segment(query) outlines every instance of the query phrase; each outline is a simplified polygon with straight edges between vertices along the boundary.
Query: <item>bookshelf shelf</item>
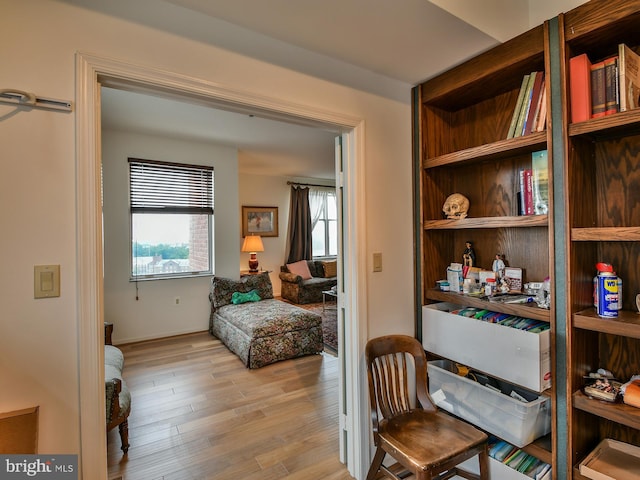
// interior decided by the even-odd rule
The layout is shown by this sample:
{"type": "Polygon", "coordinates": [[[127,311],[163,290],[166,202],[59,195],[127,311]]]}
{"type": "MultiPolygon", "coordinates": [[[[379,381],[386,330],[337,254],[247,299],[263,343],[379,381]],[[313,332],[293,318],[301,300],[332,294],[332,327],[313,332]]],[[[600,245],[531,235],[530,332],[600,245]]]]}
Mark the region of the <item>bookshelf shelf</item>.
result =
{"type": "Polygon", "coordinates": [[[573,401],[574,407],[580,410],[634,429],[640,429],[640,409],[621,403],[610,403],[603,401],[589,398],[582,391],[578,391],[573,394],[573,401]]]}
{"type": "Polygon", "coordinates": [[[624,241],[635,242],[640,241],[640,227],[599,227],[595,228],[571,228],[571,239],[572,241],[615,242],[624,241]]]}
{"type": "Polygon", "coordinates": [[[592,119],[582,122],[570,124],[568,133],[570,137],[585,135],[603,134],[614,134],[618,132],[624,132],[636,130],[640,130],[640,110],[636,109],[609,115],[603,117],[592,119]]]}
{"type": "Polygon", "coordinates": [[[527,216],[482,217],[478,218],[467,218],[459,220],[428,220],[423,222],[424,230],[449,230],[472,229],[516,228],[539,227],[546,227],[548,224],[548,215],[529,215],[527,216]]]}
{"type": "Polygon", "coordinates": [[[620,311],[617,318],[609,318],[605,319],[597,316],[594,307],[574,314],[573,319],[573,324],[575,328],[632,338],[640,339],[640,313],[629,311],[620,311]]]}
{"type": "Polygon", "coordinates": [[[428,159],[424,161],[424,168],[429,169],[454,164],[460,164],[471,162],[497,160],[524,153],[530,153],[534,151],[546,148],[547,138],[546,130],[510,139],[501,140],[488,144],[478,146],[428,159]]]}

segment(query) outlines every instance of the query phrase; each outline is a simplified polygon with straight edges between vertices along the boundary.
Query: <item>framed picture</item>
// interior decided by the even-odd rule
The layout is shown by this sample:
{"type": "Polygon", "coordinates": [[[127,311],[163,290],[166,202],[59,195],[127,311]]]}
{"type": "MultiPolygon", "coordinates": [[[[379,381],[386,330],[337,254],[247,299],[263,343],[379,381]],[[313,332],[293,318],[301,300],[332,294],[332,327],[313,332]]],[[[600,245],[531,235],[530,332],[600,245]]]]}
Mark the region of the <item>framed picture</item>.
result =
{"type": "Polygon", "coordinates": [[[278,229],[278,207],[268,207],[242,206],[242,233],[243,237],[253,234],[265,237],[275,237],[279,236],[278,229]]]}

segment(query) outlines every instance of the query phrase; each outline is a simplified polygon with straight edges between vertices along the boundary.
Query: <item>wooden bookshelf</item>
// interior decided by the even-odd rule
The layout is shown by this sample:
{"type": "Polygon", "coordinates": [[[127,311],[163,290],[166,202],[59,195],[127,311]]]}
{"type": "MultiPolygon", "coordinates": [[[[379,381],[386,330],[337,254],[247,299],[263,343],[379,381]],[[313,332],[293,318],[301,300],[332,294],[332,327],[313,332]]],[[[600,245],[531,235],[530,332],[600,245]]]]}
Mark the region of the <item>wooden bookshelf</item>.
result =
{"type": "MultiPolygon", "coordinates": [[[[534,304],[504,304],[434,288],[437,280],[445,279],[447,266],[453,262],[461,262],[466,241],[472,241],[476,257],[475,265],[490,271],[497,252],[504,254],[507,266],[523,268],[523,283],[553,278],[553,220],[551,214],[521,216],[518,201],[520,185],[519,171],[531,167],[532,153],[547,149],[549,174],[552,167],[550,131],[546,130],[512,138],[507,137],[524,76],[534,72],[549,73],[548,24],[537,27],[464,63],[414,88],[414,121],[416,166],[419,170],[418,198],[420,247],[421,305],[441,302],[496,311],[549,322],[553,339],[555,311],[539,308],[534,304]],[[470,207],[467,218],[453,220],[444,218],[442,207],[447,196],[459,192],[470,200],[470,207]]],[[[555,471],[556,436],[552,426],[552,433],[526,446],[523,450],[552,465],[555,471]]],[[[550,82],[545,81],[548,113],[550,102],[550,82]]],[[[555,396],[553,386],[549,397],[554,411],[555,396]]],[[[552,211],[551,197],[548,209],[552,211]]]]}
{"type": "Polygon", "coordinates": [[[636,314],[635,296],[640,286],[640,272],[635,266],[640,254],[640,157],[636,151],[640,139],[640,109],[626,111],[577,123],[570,123],[570,100],[569,58],[586,53],[592,63],[617,54],[620,42],[637,51],[640,47],[640,2],[628,0],[593,0],[559,16],[560,57],[562,97],[566,102],[562,114],[565,180],[564,189],[568,209],[565,227],[568,240],[566,282],[567,288],[567,318],[571,319],[567,331],[567,378],[566,397],[568,417],[567,478],[582,479],[578,466],[603,438],[609,438],[640,446],[640,410],[621,403],[614,404],[592,399],[582,393],[585,375],[600,368],[610,370],[617,379],[624,382],[640,370],[640,315],[636,314]],[[604,319],[597,316],[592,304],[592,280],[597,262],[610,262],[623,281],[622,309],[616,319],[604,319]]]}

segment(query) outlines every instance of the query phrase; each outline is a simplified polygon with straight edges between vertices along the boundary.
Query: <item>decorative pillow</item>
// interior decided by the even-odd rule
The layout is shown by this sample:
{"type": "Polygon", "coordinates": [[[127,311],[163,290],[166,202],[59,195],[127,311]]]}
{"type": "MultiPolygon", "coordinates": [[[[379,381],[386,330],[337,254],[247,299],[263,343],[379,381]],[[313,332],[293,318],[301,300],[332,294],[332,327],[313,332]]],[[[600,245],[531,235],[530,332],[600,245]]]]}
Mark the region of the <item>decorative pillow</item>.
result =
{"type": "Polygon", "coordinates": [[[337,262],[338,261],[335,260],[331,261],[324,261],[322,262],[324,271],[324,276],[325,278],[336,277],[337,275],[337,262]]]}
{"type": "Polygon", "coordinates": [[[245,293],[241,292],[234,292],[232,295],[231,302],[235,305],[250,302],[256,302],[262,300],[258,293],[255,289],[245,293]]]}
{"type": "Polygon", "coordinates": [[[211,296],[214,308],[218,308],[232,303],[232,296],[234,292],[245,292],[246,290],[243,282],[223,277],[214,277],[212,281],[211,296]]]}
{"type": "Polygon", "coordinates": [[[306,260],[301,260],[295,263],[287,264],[288,271],[293,274],[298,275],[304,280],[311,279],[312,277],[306,260]]]}
{"type": "Polygon", "coordinates": [[[241,280],[244,282],[245,288],[241,291],[248,291],[253,289],[257,290],[257,292],[261,299],[269,299],[274,298],[273,293],[273,289],[271,281],[268,272],[264,272],[259,274],[246,276],[241,280]]]}

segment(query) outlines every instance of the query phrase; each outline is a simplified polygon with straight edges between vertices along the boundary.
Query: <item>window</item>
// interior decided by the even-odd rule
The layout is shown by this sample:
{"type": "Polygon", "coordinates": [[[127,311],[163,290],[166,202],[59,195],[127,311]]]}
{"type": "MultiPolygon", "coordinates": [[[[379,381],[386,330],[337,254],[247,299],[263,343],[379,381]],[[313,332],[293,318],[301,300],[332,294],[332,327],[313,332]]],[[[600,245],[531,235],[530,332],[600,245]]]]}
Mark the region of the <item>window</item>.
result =
{"type": "Polygon", "coordinates": [[[336,256],[338,248],[337,225],[337,206],[335,189],[311,187],[309,191],[309,202],[312,220],[312,253],[313,257],[317,257],[336,256]]]}
{"type": "Polygon", "coordinates": [[[213,208],[213,167],[178,164],[129,158],[130,186],[131,244],[131,278],[138,280],[211,274],[213,270],[212,248],[213,208]]]}

